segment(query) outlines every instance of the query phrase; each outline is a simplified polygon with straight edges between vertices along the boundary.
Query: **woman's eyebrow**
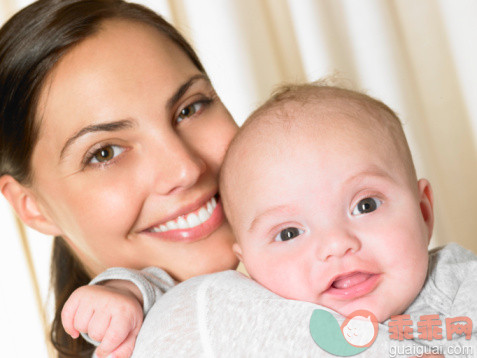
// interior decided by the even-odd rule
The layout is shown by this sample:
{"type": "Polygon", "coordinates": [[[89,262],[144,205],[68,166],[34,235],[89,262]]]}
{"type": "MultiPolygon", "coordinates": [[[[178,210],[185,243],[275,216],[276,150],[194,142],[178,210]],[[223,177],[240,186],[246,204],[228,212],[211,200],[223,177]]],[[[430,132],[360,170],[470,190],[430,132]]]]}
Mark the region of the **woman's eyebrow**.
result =
{"type": "Polygon", "coordinates": [[[122,120],[118,121],[103,123],[90,125],[85,127],[81,129],[68,139],[62,149],[60,155],[60,161],[62,160],[67,149],[79,138],[89,133],[96,132],[105,131],[109,132],[118,131],[126,128],[130,128],[134,127],[135,123],[131,120],[122,120]]]}
{"type": "Polygon", "coordinates": [[[184,83],[180,86],[167,102],[166,107],[170,111],[175,104],[175,103],[180,100],[180,99],[194,83],[200,80],[205,80],[208,84],[210,81],[209,79],[205,74],[201,73],[196,75],[195,75],[190,78],[184,83]]]}
{"type": "MultiPolygon", "coordinates": [[[[67,149],[79,138],[87,133],[103,131],[116,131],[127,128],[130,128],[134,126],[134,122],[130,120],[123,120],[119,121],[98,124],[94,124],[83,128],[76,133],[67,140],[61,151],[60,156],[60,161],[62,160],[67,149]]],[[[201,73],[193,76],[190,78],[177,89],[167,102],[166,106],[170,110],[174,105],[187,91],[194,83],[200,80],[204,80],[209,82],[209,78],[204,74],[201,73]]]]}

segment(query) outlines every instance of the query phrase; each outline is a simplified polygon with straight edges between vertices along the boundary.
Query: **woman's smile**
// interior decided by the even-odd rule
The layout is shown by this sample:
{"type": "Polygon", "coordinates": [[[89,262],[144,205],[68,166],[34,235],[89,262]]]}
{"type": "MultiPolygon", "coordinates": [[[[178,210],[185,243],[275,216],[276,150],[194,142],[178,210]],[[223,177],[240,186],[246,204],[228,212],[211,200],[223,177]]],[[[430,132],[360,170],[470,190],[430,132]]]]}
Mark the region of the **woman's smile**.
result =
{"type": "MultiPolygon", "coordinates": [[[[170,220],[164,221],[149,228],[145,231],[160,239],[173,241],[190,242],[200,240],[208,236],[224,223],[224,216],[221,204],[214,195],[205,203],[202,202],[198,208],[190,210],[183,208],[182,211],[189,211],[170,220]]],[[[196,208],[198,204],[191,204],[196,208]]]]}
{"type": "Polygon", "coordinates": [[[42,202],[54,218],[61,236],[80,252],[79,256],[93,274],[112,266],[139,268],[158,265],[179,281],[200,274],[236,267],[237,260],[231,249],[234,238],[226,220],[217,193],[217,178],[225,151],[238,128],[215,93],[208,79],[175,44],[147,25],[118,20],[105,23],[97,35],[84,41],[64,56],[53,71],[48,84],[40,99],[40,111],[43,119],[40,135],[33,157],[33,166],[36,175],[35,188],[41,190],[42,202]],[[62,157],[59,162],[49,160],[53,156],[62,157]]]}

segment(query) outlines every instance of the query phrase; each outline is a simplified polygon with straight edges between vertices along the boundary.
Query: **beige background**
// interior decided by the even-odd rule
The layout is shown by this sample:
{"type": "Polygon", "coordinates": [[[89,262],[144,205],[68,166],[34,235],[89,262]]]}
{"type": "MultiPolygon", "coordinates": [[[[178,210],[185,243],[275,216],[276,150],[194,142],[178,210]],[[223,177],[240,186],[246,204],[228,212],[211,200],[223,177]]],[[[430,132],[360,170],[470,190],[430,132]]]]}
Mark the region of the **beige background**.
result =
{"type": "MultiPolygon", "coordinates": [[[[477,149],[477,1],[470,0],[186,0],[151,0],[139,2],[154,8],[179,27],[196,48],[219,94],[238,122],[242,123],[250,111],[268,96],[273,87],[280,82],[313,80],[332,73],[348,78],[351,83],[390,105],[402,117],[415,159],[419,176],[429,178],[434,187],[436,210],[436,229],[432,245],[455,241],[477,253],[477,149]]],[[[1,316],[0,337],[3,357],[47,357],[42,321],[35,298],[35,291],[43,302],[47,296],[50,239],[27,230],[26,246],[22,244],[16,223],[4,199],[0,197],[0,214],[2,229],[1,269],[0,312],[1,316]],[[31,251],[32,261],[25,255],[25,249],[31,251]],[[38,284],[38,291],[34,285],[34,275],[38,284]]],[[[31,1],[0,0],[0,22],[5,21],[11,14],[31,1]]]]}

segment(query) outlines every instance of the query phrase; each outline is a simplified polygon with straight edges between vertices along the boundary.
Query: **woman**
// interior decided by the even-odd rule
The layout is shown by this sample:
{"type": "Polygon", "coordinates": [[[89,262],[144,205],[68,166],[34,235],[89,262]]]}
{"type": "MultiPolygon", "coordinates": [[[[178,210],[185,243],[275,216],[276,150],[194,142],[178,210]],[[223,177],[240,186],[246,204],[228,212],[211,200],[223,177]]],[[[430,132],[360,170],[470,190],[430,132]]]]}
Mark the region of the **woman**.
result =
{"type": "Polygon", "coordinates": [[[0,87],[2,92],[0,110],[0,189],[25,224],[45,234],[55,236],[51,278],[56,300],[56,312],[51,331],[52,340],[61,355],[91,355],[91,348],[85,341],[72,341],[64,332],[60,323],[60,310],[71,292],[108,267],[121,266],[132,268],[159,266],[179,281],[201,274],[235,268],[238,262],[231,250],[233,236],[224,218],[217,191],[217,176],[225,151],[237,128],[233,120],[215,93],[196,54],[172,26],[147,8],[117,0],[41,0],[24,9],[7,22],[0,32],[0,87]]]}

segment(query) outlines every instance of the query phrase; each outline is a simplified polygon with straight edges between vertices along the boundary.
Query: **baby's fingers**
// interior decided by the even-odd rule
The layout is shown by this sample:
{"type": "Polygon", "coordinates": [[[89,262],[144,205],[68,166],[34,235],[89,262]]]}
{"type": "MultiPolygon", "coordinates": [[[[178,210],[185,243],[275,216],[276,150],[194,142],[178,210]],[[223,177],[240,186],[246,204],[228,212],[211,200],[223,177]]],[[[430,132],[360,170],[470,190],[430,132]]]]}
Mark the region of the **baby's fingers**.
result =
{"type": "Polygon", "coordinates": [[[75,318],[79,305],[79,301],[73,294],[67,301],[64,306],[61,313],[61,319],[64,329],[70,336],[74,338],[78,338],[80,332],[75,328],[75,318]]]}
{"type": "Polygon", "coordinates": [[[73,326],[76,331],[83,333],[88,333],[88,330],[89,324],[94,314],[94,310],[93,308],[89,306],[88,306],[83,305],[79,306],[74,316],[73,322],[73,326]]]}
{"type": "Polygon", "coordinates": [[[109,313],[104,310],[96,310],[88,323],[88,327],[86,332],[93,341],[100,342],[103,340],[106,333],[110,325],[111,317],[109,313]]]}
{"type": "Polygon", "coordinates": [[[134,349],[137,336],[138,333],[136,332],[131,331],[129,335],[119,347],[112,353],[112,357],[117,358],[127,358],[131,357],[134,349]]]}
{"type": "Polygon", "coordinates": [[[114,315],[105,333],[100,345],[98,347],[95,352],[98,358],[107,357],[110,353],[114,352],[113,357],[117,358],[130,357],[131,354],[134,347],[135,339],[139,330],[139,326],[137,323],[123,317],[118,319],[114,315]]]}

